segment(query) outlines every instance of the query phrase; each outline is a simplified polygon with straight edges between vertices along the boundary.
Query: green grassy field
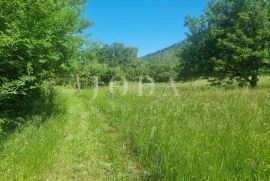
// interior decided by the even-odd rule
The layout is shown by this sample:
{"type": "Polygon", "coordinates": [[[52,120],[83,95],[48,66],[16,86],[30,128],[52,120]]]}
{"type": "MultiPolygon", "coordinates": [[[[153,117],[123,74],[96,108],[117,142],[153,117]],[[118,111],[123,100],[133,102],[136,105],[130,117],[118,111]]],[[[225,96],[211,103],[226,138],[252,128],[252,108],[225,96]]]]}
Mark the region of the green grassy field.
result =
{"type": "MultiPolygon", "coordinates": [[[[270,180],[270,92],[268,79],[263,79],[257,89],[239,88],[215,88],[206,86],[204,81],[177,85],[179,95],[175,96],[165,83],[157,85],[155,93],[151,95],[138,96],[138,86],[134,84],[130,86],[127,94],[123,96],[121,92],[121,86],[115,89],[114,94],[110,93],[108,88],[102,88],[97,99],[92,100],[94,91],[90,89],[79,92],[65,88],[58,88],[58,104],[63,105],[63,111],[53,116],[38,126],[30,125],[12,135],[1,145],[0,158],[0,180],[270,180]]],[[[144,86],[146,94],[150,86],[144,86]]]]}

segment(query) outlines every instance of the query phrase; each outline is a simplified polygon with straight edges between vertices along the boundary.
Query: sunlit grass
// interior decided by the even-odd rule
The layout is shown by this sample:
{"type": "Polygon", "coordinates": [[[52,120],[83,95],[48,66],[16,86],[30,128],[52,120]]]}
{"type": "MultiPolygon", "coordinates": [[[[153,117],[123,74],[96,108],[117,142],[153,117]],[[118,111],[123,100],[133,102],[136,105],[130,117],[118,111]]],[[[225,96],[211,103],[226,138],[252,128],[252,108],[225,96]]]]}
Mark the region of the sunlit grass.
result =
{"type": "Polygon", "coordinates": [[[27,181],[46,180],[58,181],[61,180],[83,180],[87,181],[92,180],[139,180],[140,167],[136,165],[136,161],[125,148],[125,144],[120,141],[118,135],[113,133],[113,129],[107,125],[107,118],[96,110],[93,106],[89,105],[89,98],[77,91],[64,88],[59,88],[56,103],[62,107],[62,111],[45,120],[37,120],[42,118],[37,115],[32,118],[34,120],[28,120],[30,124],[25,125],[13,133],[2,143],[0,153],[0,181],[17,180],[27,181]],[[37,122],[41,122],[41,124],[33,124],[37,122]]]}
{"type": "Polygon", "coordinates": [[[111,95],[107,89],[103,89],[96,103],[97,107],[107,116],[110,123],[122,133],[138,157],[142,159],[145,166],[144,176],[156,180],[251,180],[270,180],[270,144],[270,93],[268,79],[263,78],[259,85],[258,89],[254,90],[246,88],[238,89],[213,88],[209,87],[205,89],[205,82],[181,84],[178,85],[179,96],[177,97],[166,88],[166,84],[160,85],[152,96],[145,95],[139,97],[137,93],[138,87],[134,85],[126,96],[121,96],[121,91],[111,95]]]}
{"type": "Polygon", "coordinates": [[[270,180],[270,99],[269,78],[263,76],[257,89],[239,88],[211,87],[204,81],[177,83],[178,96],[175,95],[168,83],[156,84],[154,94],[148,95],[150,84],[143,85],[143,94],[140,97],[138,84],[132,82],[126,95],[122,95],[122,86],[116,85],[112,94],[107,87],[100,88],[97,99],[92,99],[95,90],[91,89],[79,91],[59,87],[55,102],[62,107],[58,112],[45,119],[37,115],[32,117],[29,123],[8,136],[1,146],[0,155],[0,180],[143,180],[270,180]]]}

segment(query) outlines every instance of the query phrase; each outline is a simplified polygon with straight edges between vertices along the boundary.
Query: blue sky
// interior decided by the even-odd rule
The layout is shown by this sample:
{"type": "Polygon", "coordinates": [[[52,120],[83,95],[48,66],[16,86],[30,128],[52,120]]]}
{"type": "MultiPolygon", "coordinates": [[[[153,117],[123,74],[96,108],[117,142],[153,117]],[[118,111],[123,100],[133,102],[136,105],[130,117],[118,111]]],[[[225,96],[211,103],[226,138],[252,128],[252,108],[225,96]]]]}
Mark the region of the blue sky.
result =
{"type": "Polygon", "coordinates": [[[91,34],[90,39],[93,41],[102,41],[103,43],[110,44],[114,42],[118,42],[123,43],[128,46],[133,46],[139,48],[139,57],[156,51],[169,46],[184,39],[187,31],[183,24],[184,17],[187,15],[198,16],[202,13],[207,1],[208,0],[90,0],[85,4],[86,10],[83,14],[95,24],[85,31],[91,34]]]}

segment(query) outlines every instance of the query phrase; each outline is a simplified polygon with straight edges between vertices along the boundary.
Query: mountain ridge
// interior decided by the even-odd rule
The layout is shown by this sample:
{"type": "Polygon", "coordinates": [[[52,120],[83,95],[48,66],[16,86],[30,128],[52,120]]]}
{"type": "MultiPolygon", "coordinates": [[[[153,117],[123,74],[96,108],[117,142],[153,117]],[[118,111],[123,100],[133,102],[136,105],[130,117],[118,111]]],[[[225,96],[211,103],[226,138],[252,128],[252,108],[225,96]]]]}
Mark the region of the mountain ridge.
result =
{"type": "Polygon", "coordinates": [[[176,55],[181,47],[182,46],[182,42],[178,42],[168,47],[157,51],[149,54],[139,58],[142,60],[147,61],[151,63],[156,63],[169,62],[178,61],[178,57],[176,55]]]}

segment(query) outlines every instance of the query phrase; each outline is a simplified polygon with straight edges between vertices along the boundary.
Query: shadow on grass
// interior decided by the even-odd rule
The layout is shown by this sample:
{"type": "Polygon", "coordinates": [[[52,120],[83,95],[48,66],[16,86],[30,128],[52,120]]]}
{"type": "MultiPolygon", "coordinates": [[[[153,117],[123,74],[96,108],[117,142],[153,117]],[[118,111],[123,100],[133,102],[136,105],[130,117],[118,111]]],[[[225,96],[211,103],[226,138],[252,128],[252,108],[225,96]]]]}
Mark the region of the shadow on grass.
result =
{"type": "Polygon", "coordinates": [[[53,88],[49,88],[51,89],[45,91],[41,89],[36,90],[30,94],[26,96],[18,95],[11,100],[7,101],[1,105],[0,110],[0,149],[1,151],[1,146],[3,142],[7,139],[9,135],[15,131],[21,131],[25,126],[30,124],[38,127],[42,123],[52,116],[62,111],[62,109],[58,103],[57,98],[57,91],[53,88]]]}

